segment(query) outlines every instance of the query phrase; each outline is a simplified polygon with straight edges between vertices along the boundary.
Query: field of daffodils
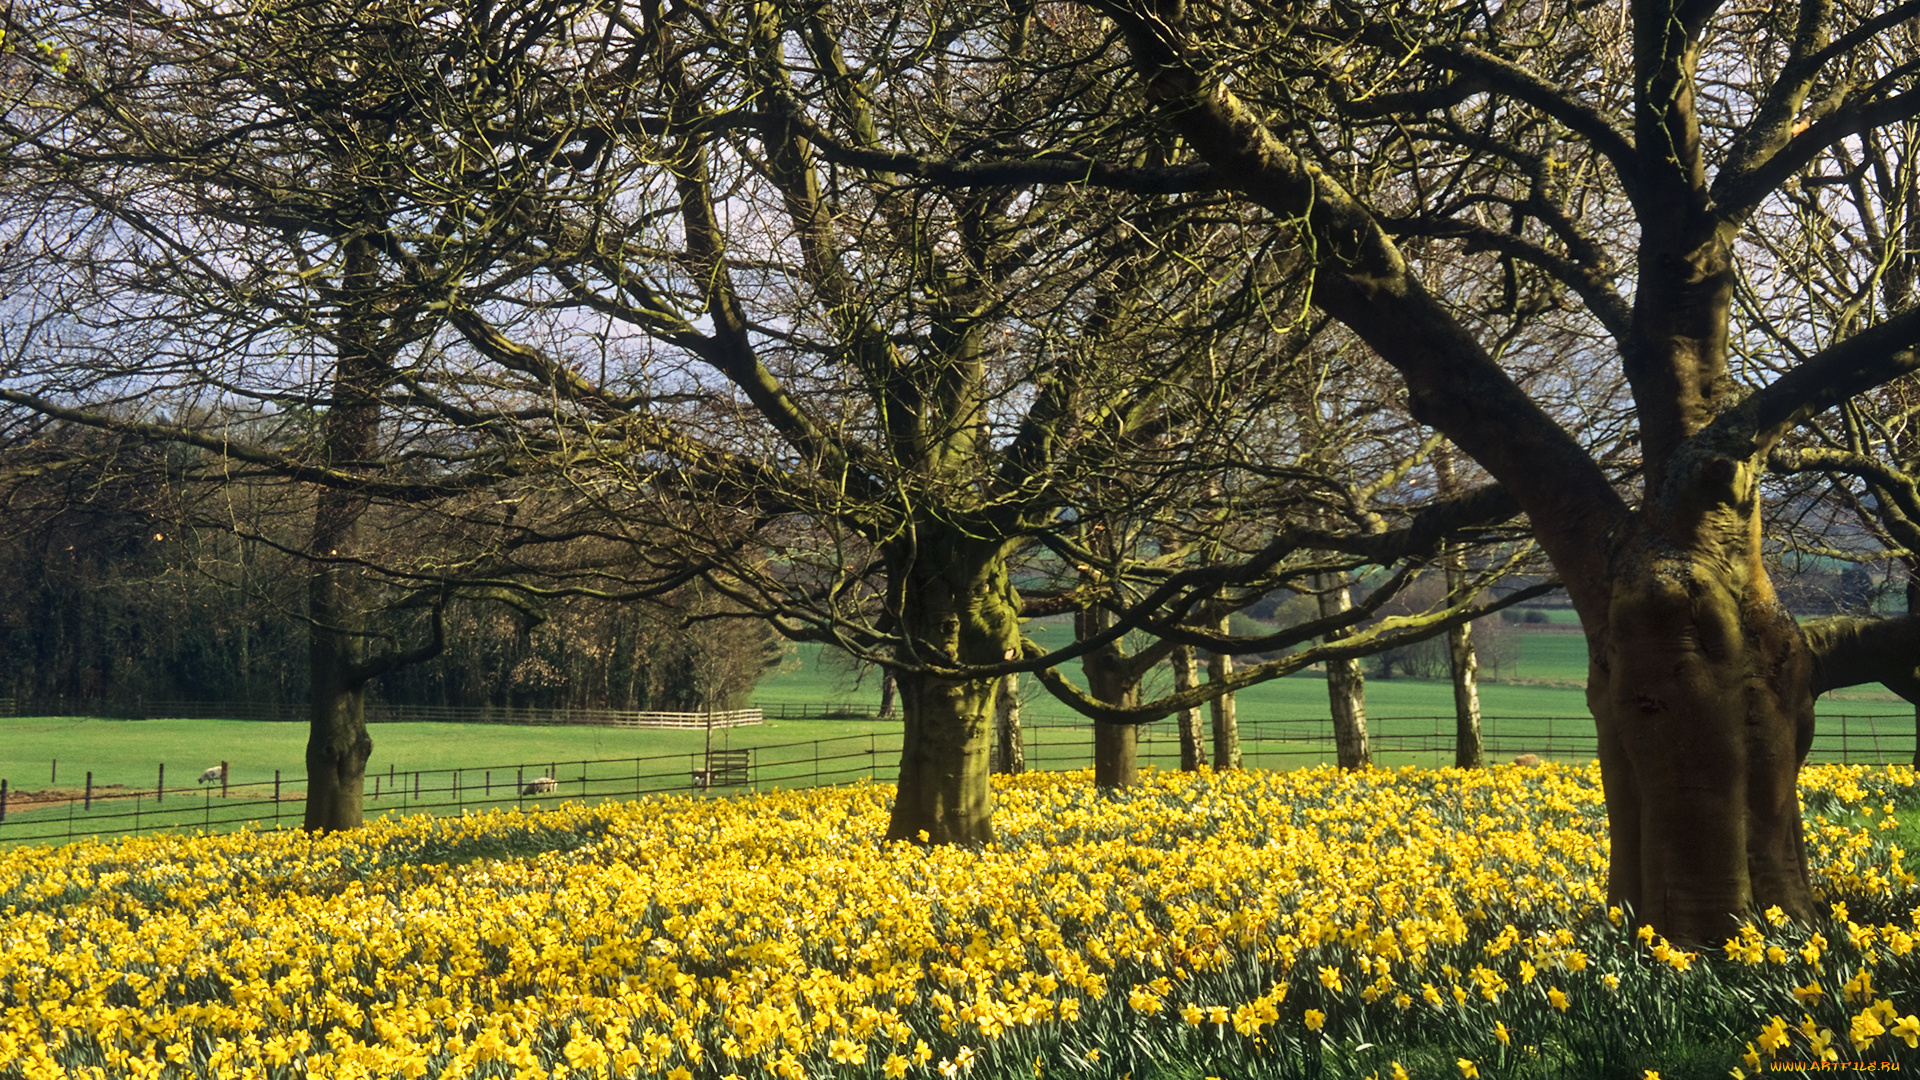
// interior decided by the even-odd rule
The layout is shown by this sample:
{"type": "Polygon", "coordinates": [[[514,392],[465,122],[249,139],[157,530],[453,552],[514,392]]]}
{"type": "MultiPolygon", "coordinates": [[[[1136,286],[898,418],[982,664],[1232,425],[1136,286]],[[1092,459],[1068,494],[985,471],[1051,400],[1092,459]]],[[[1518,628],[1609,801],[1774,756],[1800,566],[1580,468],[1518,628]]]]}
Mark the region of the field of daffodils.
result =
{"type": "Polygon", "coordinates": [[[160,837],[0,851],[0,1078],[609,1078],[1093,1078],[1171,1080],[1241,1077],[1722,1077],[1765,1073],[1773,1062],[1859,1063],[1862,1069],[1920,1068],[1920,893],[1904,867],[1895,812],[1920,805],[1912,769],[1808,768],[1802,790],[1824,916],[1810,926],[1759,911],[1739,938],[1709,956],[1673,947],[1604,902],[1605,827],[1596,768],[1151,774],[1143,787],[1117,797],[1096,792],[1087,773],[1026,775],[998,786],[997,843],[982,851],[883,843],[890,788],[866,785],[729,799],[690,797],[455,818],[413,817],[315,841],[296,831],[160,837]]]}

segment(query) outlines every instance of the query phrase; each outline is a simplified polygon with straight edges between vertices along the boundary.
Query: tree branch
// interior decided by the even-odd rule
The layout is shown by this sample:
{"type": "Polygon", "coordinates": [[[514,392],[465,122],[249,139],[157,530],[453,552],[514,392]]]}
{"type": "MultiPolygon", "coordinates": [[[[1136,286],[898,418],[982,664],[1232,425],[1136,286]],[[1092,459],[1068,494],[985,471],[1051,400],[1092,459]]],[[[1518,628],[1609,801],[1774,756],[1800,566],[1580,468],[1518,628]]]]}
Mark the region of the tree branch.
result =
{"type": "Polygon", "coordinates": [[[1804,623],[1801,628],[1813,658],[1813,692],[1815,696],[1840,688],[1877,682],[1906,700],[1920,706],[1920,617],[1908,616],[1889,619],[1839,617],[1804,623]]]}
{"type": "Polygon", "coordinates": [[[1423,287],[1378,221],[1335,177],[1317,168],[1279,140],[1261,117],[1221,82],[1217,71],[1199,69],[1189,57],[1182,7],[1173,0],[1094,0],[1095,6],[1120,24],[1151,97],[1161,104],[1166,122],[1213,164],[1226,184],[1310,234],[1317,259],[1314,301],[1354,331],[1405,378],[1414,417],[1442,431],[1508,488],[1532,520],[1536,535],[1564,576],[1575,605],[1591,618],[1601,617],[1608,593],[1607,539],[1624,520],[1628,510],[1604,472],[1577,442],[1519,387],[1471,334],[1423,287]]]}
{"type": "Polygon", "coordinates": [[[1476,76],[1489,87],[1540,109],[1583,138],[1611,163],[1629,198],[1635,198],[1638,173],[1637,154],[1630,135],[1619,127],[1603,112],[1574,97],[1569,91],[1510,61],[1469,43],[1451,43],[1427,47],[1422,54],[1445,68],[1476,76]]]}
{"type": "MultiPolygon", "coordinates": [[[[854,146],[840,141],[796,110],[789,116],[780,117],[778,123],[789,124],[826,160],[839,165],[915,178],[948,188],[1019,187],[1050,185],[1084,185],[1143,195],[1170,195],[1218,190],[1224,184],[1210,165],[1124,165],[1104,162],[1071,152],[1042,153],[1030,158],[974,161],[854,146]]],[[[776,123],[770,116],[761,123],[770,127],[776,123]]]]}
{"type": "Polygon", "coordinates": [[[1743,220],[1775,189],[1818,157],[1830,145],[1872,129],[1920,117],[1920,91],[1909,91],[1851,108],[1843,108],[1813,123],[1770,154],[1755,156],[1759,159],[1743,170],[1723,170],[1711,187],[1712,201],[1725,221],[1743,220]]]}
{"type": "Polygon", "coordinates": [[[1910,309],[1822,350],[1726,412],[1694,438],[1701,444],[1742,461],[1770,449],[1791,427],[1858,394],[1920,368],[1920,308],[1910,309]]]}

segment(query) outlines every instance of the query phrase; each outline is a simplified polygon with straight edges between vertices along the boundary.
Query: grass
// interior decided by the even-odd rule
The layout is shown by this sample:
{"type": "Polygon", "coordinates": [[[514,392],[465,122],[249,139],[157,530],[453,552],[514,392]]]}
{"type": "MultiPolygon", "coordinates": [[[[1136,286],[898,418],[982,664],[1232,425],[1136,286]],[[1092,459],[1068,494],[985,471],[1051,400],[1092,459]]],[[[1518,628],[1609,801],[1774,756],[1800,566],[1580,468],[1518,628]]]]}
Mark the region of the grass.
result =
{"type": "MultiPolygon", "coordinates": [[[[289,778],[304,776],[305,725],[204,719],[126,720],[63,718],[0,718],[0,774],[15,791],[54,787],[80,791],[90,770],[95,786],[153,787],[165,762],[169,787],[190,786],[201,770],[226,759],[234,784],[271,783],[276,769],[289,778]]],[[[374,772],[525,766],[537,775],[556,762],[698,754],[707,744],[704,731],[399,723],[374,725],[374,772]]],[[[1498,760],[1529,752],[1573,761],[1588,754],[1558,752],[1563,736],[1591,732],[1584,692],[1586,653],[1583,636],[1560,629],[1520,629],[1507,639],[1518,658],[1503,681],[1482,682],[1482,705],[1491,755],[1498,760]]],[[[1451,689],[1444,680],[1376,679],[1367,682],[1366,698],[1381,765],[1450,763],[1451,723],[1451,689]]],[[[877,709],[880,689],[871,672],[863,681],[816,646],[800,646],[782,669],[763,681],[755,698],[762,703],[819,704],[850,702],[877,709]]],[[[1031,726],[1029,760],[1037,768],[1078,767],[1090,758],[1086,721],[1030,680],[1023,680],[1023,712],[1031,726]]],[[[1324,677],[1310,671],[1250,688],[1238,694],[1238,715],[1249,738],[1281,729],[1262,726],[1325,719],[1328,713],[1324,677]]],[[[898,750],[898,721],[791,719],[713,733],[716,747],[761,748],[855,735],[884,741],[888,753],[898,750]]],[[[1912,707],[1876,689],[1822,698],[1819,710],[1831,730],[1839,713],[1877,717],[1891,759],[1911,752],[1914,724],[1912,707]]],[[[1144,728],[1141,747],[1146,760],[1165,768],[1178,765],[1177,733],[1171,721],[1144,728]]],[[[1329,753],[1256,755],[1249,764],[1283,767],[1321,763],[1329,753]]],[[[1064,643],[1071,626],[1056,619],[1038,621],[1031,633],[1045,644],[1064,643]]]]}
{"type": "MultiPolygon", "coordinates": [[[[305,724],[193,719],[128,721],[73,718],[0,718],[0,774],[16,791],[51,787],[80,789],[90,769],[96,787],[114,784],[152,788],[158,778],[158,764],[166,763],[168,787],[191,785],[202,769],[228,760],[231,784],[270,783],[277,768],[287,777],[304,775],[305,724]]],[[[519,766],[542,770],[554,762],[694,754],[705,748],[705,732],[679,730],[415,723],[373,725],[374,771],[519,766]]],[[[898,722],[787,720],[713,732],[714,747],[764,747],[856,735],[896,733],[898,722]]]]}

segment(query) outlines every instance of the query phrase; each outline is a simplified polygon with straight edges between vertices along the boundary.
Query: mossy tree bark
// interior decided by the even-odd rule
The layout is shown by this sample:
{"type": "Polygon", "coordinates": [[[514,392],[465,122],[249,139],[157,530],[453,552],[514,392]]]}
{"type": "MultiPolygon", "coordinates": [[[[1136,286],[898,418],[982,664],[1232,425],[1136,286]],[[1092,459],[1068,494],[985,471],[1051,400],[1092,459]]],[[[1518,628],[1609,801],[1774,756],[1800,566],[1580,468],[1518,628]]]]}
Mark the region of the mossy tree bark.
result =
{"type": "Polygon", "coordinates": [[[937,843],[989,843],[993,838],[990,757],[1001,678],[954,679],[929,672],[927,667],[954,664],[986,666],[1012,659],[1019,653],[1018,600],[1010,586],[1003,545],[977,540],[963,530],[927,525],[916,532],[920,545],[897,544],[889,549],[889,606],[897,615],[908,654],[898,675],[904,732],[898,791],[887,833],[889,839],[937,843]]]}

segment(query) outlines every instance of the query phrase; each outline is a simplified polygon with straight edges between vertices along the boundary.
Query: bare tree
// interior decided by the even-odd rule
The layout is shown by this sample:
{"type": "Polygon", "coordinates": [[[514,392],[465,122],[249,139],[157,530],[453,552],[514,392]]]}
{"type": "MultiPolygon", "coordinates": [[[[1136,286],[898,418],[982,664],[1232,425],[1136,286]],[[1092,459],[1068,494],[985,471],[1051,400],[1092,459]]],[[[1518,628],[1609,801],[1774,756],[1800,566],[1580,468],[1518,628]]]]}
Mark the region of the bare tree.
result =
{"type": "Polygon", "coordinates": [[[1762,217],[1871,139],[1903,147],[1920,102],[1908,89],[1916,63],[1907,30],[1920,5],[1804,4],[1789,8],[1636,0],[1621,10],[1593,5],[1322,7],[1246,19],[1172,2],[1112,0],[1094,5],[1119,23],[1156,114],[1184,135],[1221,185],[1295,224],[1318,269],[1313,300],[1400,373],[1414,414],[1446,435],[1518,500],[1581,616],[1593,656],[1591,687],[1612,832],[1609,896],[1678,941],[1719,940],[1753,906],[1812,912],[1794,780],[1811,738],[1815,696],[1857,682],[1910,683],[1920,623],[1856,618],[1799,628],[1777,602],[1763,562],[1761,478],[1771,454],[1795,428],[1915,368],[1920,317],[1910,308],[1818,338],[1784,331],[1774,367],[1742,388],[1728,364],[1733,323],[1773,319],[1772,311],[1741,311],[1740,296],[1791,297],[1803,281],[1790,261],[1759,268],[1735,257],[1762,217]],[[1573,308],[1586,349],[1552,355],[1509,333],[1510,317],[1428,290],[1431,276],[1468,271],[1515,312],[1537,305],[1573,308]],[[1631,442],[1575,438],[1565,395],[1529,377],[1557,363],[1561,388],[1582,386],[1588,371],[1623,373],[1632,398],[1631,442]],[[1416,260],[1409,245],[1438,242],[1437,255],[1416,260]]]}

